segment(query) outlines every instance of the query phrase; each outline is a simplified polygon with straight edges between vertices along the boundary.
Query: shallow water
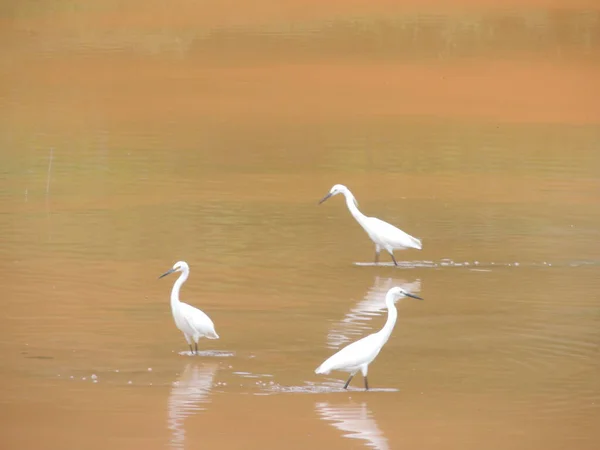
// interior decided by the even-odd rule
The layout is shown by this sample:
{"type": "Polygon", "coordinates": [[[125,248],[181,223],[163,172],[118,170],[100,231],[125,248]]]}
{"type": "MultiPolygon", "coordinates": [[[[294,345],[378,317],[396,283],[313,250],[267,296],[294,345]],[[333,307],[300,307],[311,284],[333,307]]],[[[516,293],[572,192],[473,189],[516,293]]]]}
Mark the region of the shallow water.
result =
{"type": "Polygon", "coordinates": [[[600,297],[600,208],[600,10],[595,2],[536,0],[522,2],[466,1],[413,3],[373,2],[262,2],[237,7],[178,2],[130,2],[55,3],[53,7],[24,2],[0,9],[0,83],[0,278],[1,422],[2,448],[325,448],[596,449],[600,440],[600,297]],[[360,374],[344,392],[345,373],[316,376],[313,370],[338,348],[384,325],[384,294],[392,286],[403,286],[426,300],[400,299],[398,325],[368,374],[372,392],[364,393],[360,374]],[[375,266],[373,247],[338,196],[319,206],[317,202],[337,182],[349,186],[364,213],[385,219],[423,240],[423,251],[397,251],[398,268],[384,254],[375,266]],[[222,339],[200,341],[200,355],[191,355],[171,316],[168,300],[174,277],[156,278],[182,258],[192,267],[181,298],[210,314],[222,339]]]}

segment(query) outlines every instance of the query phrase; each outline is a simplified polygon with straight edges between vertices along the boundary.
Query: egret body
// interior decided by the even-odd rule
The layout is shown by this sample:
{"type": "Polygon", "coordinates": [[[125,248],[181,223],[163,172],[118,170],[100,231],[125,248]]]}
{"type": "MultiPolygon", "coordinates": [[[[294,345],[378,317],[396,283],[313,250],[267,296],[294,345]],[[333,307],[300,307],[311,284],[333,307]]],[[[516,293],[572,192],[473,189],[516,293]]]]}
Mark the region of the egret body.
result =
{"type": "Polygon", "coordinates": [[[345,196],[347,206],[351,214],[367,233],[375,245],[375,263],[379,263],[379,256],[381,249],[385,249],[390,255],[396,267],[398,265],[393,253],[394,249],[404,249],[408,248],[421,249],[422,245],[420,240],[408,234],[396,227],[375,217],[367,217],[357,207],[358,203],[349,189],[343,185],[337,184],[332,187],[330,191],[319,203],[319,205],[334,195],[341,194],[345,196]]]}
{"type": "Polygon", "coordinates": [[[367,377],[369,364],[376,358],[381,349],[388,340],[395,325],[397,318],[397,311],[394,303],[396,299],[405,296],[421,300],[422,298],[410,293],[399,287],[393,287],[387,292],[385,301],[388,312],[388,316],[385,324],[381,330],[352,343],[342,349],[322,363],[315,371],[316,374],[328,374],[333,370],[349,372],[350,376],[344,386],[345,390],[355,374],[360,370],[364,379],[365,389],[369,390],[367,377]]]}
{"type": "Polygon", "coordinates": [[[188,304],[184,303],[179,300],[179,292],[182,285],[187,279],[189,275],[189,267],[187,263],[182,260],[174,264],[173,268],[161,275],[159,279],[174,272],[181,272],[181,274],[174,284],[171,294],[171,307],[174,320],[177,327],[184,335],[192,353],[195,352],[192,348],[192,340],[195,345],[195,351],[197,354],[198,350],[197,344],[200,337],[205,337],[209,339],[220,339],[215,330],[212,320],[202,311],[188,304]]]}

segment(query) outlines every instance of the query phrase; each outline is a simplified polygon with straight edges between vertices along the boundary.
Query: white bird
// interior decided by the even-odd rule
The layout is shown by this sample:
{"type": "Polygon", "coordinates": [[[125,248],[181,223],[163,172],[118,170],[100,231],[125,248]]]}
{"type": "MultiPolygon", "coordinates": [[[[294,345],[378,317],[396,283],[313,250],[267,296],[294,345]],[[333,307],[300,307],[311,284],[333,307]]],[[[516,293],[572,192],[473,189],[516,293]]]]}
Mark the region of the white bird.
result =
{"type": "Polygon", "coordinates": [[[397,320],[397,311],[394,304],[395,300],[403,296],[411,297],[416,299],[423,300],[422,298],[410,293],[399,287],[393,287],[387,292],[385,301],[388,311],[387,321],[381,330],[352,343],[345,347],[322,363],[315,371],[316,374],[328,374],[333,370],[349,372],[350,376],[344,386],[345,390],[355,374],[360,370],[364,378],[365,389],[369,390],[367,377],[369,365],[376,357],[389,338],[397,320]]]}
{"type": "Polygon", "coordinates": [[[192,349],[192,340],[195,344],[195,352],[198,352],[197,342],[202,336],[211,339],[220,339],[215,330],[212,320],[202,311],[188,304],[184,303],[179,300],[179,292],[182,285],[187,279],[189,275],[189,267],[187,263],[182,260],[174,264],[173,268],[161,275],[159,279],[173,272],[181,272],[181,274],[174,284],[171,294],[171,307],[174,320],[177,327],[184,335],[192,353],[195,353],[192,349]]]}
{"type": "Polygon", "coordinates": [[[333,196],[342,193],[345,197],[347,206],[350,212],[353,216],[366,232],[375,245],[375,263],[379,263],[379,254],[381,249],[385,249],[391,256],[393,261],[396,266],[398,265],[393,253],[393,249],[405,249],[407,248],[422,249],[422,245],[421,240],[413,237],[396,227],[375,217],[368,217],[359,211],[357,201],[349,189],[345,185],[337,184],[332,187],[330,191],[319,203],[320,204],[333,196]]]}
{"type": "Polygon", "coordinates": [[[364,334],[366,330],[370,329],[369,323],[374,317],[378,317],[382,311],[386,311],[385,297],[390,288],[394,286],[398,286],[409,292],[418,294],[421,290],[421,283],[419,279],[409,284],[406,280],[395,278],[385,278],[376,276],[374,285],[368,291],[362,300],[352,307],[342,320],[333,322],[329,331],[327,338],[327,347],[331,350],[336,351],[364,334]]]}

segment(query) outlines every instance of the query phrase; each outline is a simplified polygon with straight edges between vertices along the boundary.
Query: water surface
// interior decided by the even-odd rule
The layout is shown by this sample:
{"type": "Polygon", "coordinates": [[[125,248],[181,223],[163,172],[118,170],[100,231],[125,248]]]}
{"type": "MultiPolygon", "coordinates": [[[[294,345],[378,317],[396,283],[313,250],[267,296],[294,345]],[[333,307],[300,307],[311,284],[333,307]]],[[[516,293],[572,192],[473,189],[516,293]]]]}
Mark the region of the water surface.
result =
{"type": "Polygon", "coordinates": [[[130,1],[126,2],[56,2],[52,7],[25,2],[1,9],[0,124],[0,288],[2,448],[317,448],[596,449],[599,442],[600,396],[599,201],[600,185],[600,11],[595,2],[555,0],[416,2],[396,6],[394,2],[259,2],[251,7],[130,1]],[[345,373],[316,376],[313,369],[343,345],[380,328],[385,321],[384,294],[398,284],[426,299],[398,301],[398,326],[368,373],[373,392],[364,393],[360,374],[344,392],[345,373]],[[380,265],[373,265],[374,247],[337,197],[318,207],[316,202],[337,182],[350,187],[364,213],[382,218],[423,240],[423,251],[396,252],[397,269],[384,254],[380,265]],[[178,260],[188,261],[192,270],[181,297],[212,316],[221,340],[200,342],[201,354],[193,357],[172,321],[168,300],[175,275],[156,280],[178,260]]]}

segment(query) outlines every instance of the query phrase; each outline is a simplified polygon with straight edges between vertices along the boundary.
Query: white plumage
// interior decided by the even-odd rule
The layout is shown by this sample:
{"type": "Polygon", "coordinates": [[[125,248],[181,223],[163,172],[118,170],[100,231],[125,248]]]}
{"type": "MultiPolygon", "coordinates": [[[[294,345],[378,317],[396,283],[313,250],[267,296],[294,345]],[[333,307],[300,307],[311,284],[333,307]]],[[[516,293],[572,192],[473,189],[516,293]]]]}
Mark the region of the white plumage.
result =
{"type": "Polygon", "coordinates": [[[194,352],[192,348],[192,340],[195,346],[195,352],[198,352],[197,344],[199,339],[203,337],[210,339],[219,339],[212,321],[204,312],[188,304],[184,303],[179,300],[179,292],[182,285],[187,279],[189,275],[189,267],[187,263],[182,260],[174,264],[173,268],[160,276],[159,279],[173,272],[181,272],[181,274],[174,284],[171,294],[171,307],[174,320],[177,327],[184,335],[192,353],[194,352]]]}
{"type": "Polygon", "coordinates": [[[357,206],[357,201],[349,189],[343,185],[337,184],[332,187],[330,191],[319,203],[322,203],[331,197],[340,193],[345,196],[347,206],[350,212],[353,216],[366,232],[375,245],[375,263],[378,263],[380,250],[384,249],[390,254],[395,265],[398,265],[393,254],[393,249],[405,249],[407,248],[422,249],[422,244],[420,240],[408,234],[396,227],[375,217],[368,217],[361,213],[357,206]]]}
{"type": "Polygon", "coordinates": [[[364,378],[365,389],[369,390],[367,377],[369,364],[376,358],[378,354],[389,338],[397,320],[397,311],[394,303],[396,299],[402,296],[408,296],[417,299],[422,300],[422,298],[412,294],[399,287],[393,287],[386,293],[386,306],[388,310],[388,317],[384,326],[380,331],[376,332],[348,345],[322,363],[315,371],[316,374],[327,374],[335,370],[349,372],[350,376],[343,388],[346,389],[355,374],[360,370],[364,378]]]}

